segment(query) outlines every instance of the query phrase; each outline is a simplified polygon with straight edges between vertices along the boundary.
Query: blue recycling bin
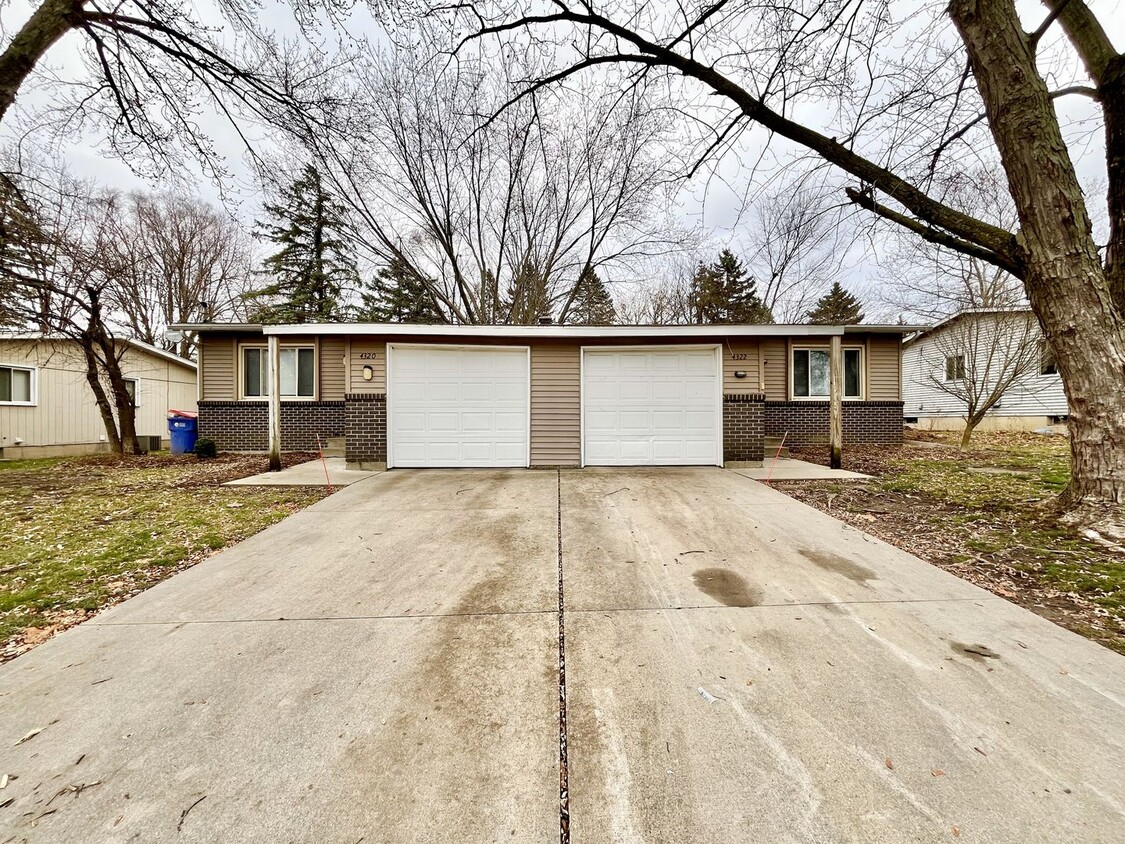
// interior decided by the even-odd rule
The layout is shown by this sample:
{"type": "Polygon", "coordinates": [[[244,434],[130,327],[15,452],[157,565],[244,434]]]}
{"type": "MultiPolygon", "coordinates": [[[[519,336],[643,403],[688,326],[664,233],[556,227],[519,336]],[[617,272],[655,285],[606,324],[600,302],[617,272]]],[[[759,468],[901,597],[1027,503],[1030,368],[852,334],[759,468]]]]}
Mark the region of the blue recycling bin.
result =
{"type": "Polygon", "coordinates": [[[170,415],[168,419],[168,427],[170,435],[171,453],[175,455],[193,453],[197,438],[197,418],[175,415],[170,415]]]}

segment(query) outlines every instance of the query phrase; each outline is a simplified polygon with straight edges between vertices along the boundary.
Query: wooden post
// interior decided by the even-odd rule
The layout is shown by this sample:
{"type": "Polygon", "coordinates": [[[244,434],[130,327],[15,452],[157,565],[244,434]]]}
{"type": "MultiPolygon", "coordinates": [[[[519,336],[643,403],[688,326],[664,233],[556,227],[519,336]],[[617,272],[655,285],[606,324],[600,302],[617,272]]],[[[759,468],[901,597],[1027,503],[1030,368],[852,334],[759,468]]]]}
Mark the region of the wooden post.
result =
{"type": "Polygon", "coordinates": [[[269,471],[281,471],[280,377],[280,353],[279,338],[275,335],[268,335],[267,366],[269,390],[268,403],[269,471]]]}
{"type": "Polygon", "coordinates": [[[842,464],[842,410],[843,376],[842,342],[840,335],[831,336],[829,367],[830,393],[830,426],[829,434],[830,456],[830,467],[834,469],[840,469],[842,464]]]}

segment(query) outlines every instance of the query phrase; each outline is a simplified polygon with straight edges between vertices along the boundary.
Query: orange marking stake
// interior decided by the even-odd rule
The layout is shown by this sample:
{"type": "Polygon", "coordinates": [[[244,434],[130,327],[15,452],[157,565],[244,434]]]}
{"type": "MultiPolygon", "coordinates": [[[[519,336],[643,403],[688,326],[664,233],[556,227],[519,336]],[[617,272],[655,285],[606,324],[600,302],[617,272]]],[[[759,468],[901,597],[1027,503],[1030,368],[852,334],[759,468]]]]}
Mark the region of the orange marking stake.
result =
{"type": "Polygon", "coordinates": [[[772,473],[776,465],[777,460],[779,459],[780,453],[784,448],[788,432],[786,431],[783,435],[781,442],[778,447],[770,467],[767,477],[764,482],[767,485],[769,485],[772,477],[772,473]]]}
{"type": "Polygon", "coordinates": [[[326,486],[330,494],[333,490],[330,480],[325,458],[324,458],[322,445],[320,439],[319,434],[316,434],[319,455],[323,466],[326,480],[326,486]]]}

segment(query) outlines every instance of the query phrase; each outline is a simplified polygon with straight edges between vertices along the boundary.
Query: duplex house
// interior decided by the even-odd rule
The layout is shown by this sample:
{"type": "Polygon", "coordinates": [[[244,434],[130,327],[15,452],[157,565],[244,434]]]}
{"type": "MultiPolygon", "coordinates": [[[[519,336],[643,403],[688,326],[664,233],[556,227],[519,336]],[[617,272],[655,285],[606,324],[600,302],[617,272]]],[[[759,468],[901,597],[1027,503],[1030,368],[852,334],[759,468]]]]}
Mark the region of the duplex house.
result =
{"type": "MultiPolygon", "coordinates": [[[[102,418],[87,380],[84,355],[73,339],[36,334],[0,333],[0,458],[32,457],[87,453],[108,450],[109,446],[102,418]]],[[[121,340],[121,367],[136,406],[136,430],[152,447],[167,442],[166,412],[171,408],[188,411],[195,410],[197,387],[196,365],[191,361],[139,341],[121,340]]]]}
{"type": "Polygon", "coordinates": [[[383,324],[315,324],[293,325],[195,324],[175,328],[197,333],[199,353],[199,433],[224,450],[265,451],[268,441],[267,340],[275,336],[280,347],[281,438],[283,450],[315,449],[317,439],[343,437],[349,464],[395,467],[527,467],[645,465],[715,465],[763,459],[765,438],[785,435],[791,445],[827,443],[829,419],[829,347],[833,335],[841,337],[844,387],[843,417],[844,443],[899,443],[902,437],[901,358],[903,326],[726,325],[722,326],[470,326],[383,324]]]}

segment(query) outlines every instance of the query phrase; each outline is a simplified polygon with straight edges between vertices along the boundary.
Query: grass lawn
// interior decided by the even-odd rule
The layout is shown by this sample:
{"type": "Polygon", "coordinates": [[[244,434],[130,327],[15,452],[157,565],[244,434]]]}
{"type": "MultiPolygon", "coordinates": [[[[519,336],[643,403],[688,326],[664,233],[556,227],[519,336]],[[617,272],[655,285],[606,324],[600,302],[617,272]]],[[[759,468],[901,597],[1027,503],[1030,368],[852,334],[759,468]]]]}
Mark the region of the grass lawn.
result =
{"type": "MultiPolygon", "coordinates": [[[[102,455],[87,457],[0,462],[0,613],[0,662],[13,657],[55,634],[205,558],[209,554],[255,533],[327,494],[323,489],[223,487],[222,482],[266,469],[264,457],[226,454],[210,461],[156,454],[133,458],[102,455]]],[[[287,456],[287,462],[298,462],[305,457],[287,456]]]]}
{"type": "MultiPolygon", "coordinates": [[[[775,482],[781,490],[1121,653],[1125,653],[1125,556],[1119,548],[1090,537],[1061,523],[1052,507],[1053,498],[1067,484],[1069,444],[1065,438],[1023,433],[976,433],[968,450],[956,449],[956,437],[940,433],[912,433],[902,448],[845,448],[843,467],[875,476],[865,482],[775,482]]],[[[792,456],[826,464],[828,455],[824,449],[795,449],[792,456]]]]}

